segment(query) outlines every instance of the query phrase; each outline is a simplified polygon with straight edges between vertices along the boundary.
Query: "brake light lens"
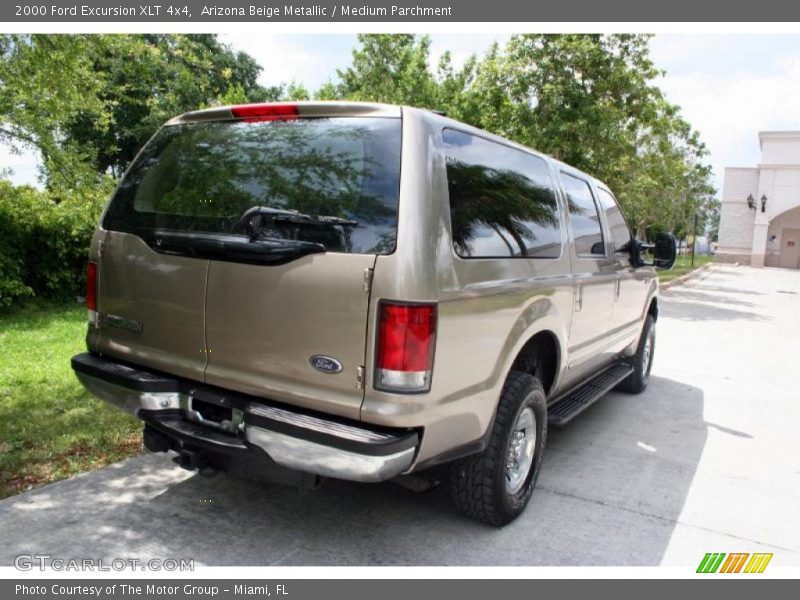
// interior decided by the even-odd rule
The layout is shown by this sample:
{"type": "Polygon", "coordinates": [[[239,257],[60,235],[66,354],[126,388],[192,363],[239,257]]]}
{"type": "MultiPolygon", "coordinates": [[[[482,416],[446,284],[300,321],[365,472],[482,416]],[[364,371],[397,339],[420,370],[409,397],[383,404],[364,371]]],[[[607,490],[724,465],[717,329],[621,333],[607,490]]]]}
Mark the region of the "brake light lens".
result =
{"type": "Polygon", "coordinates": [[[282,120],[289,120],[299,118],[299,110],[297,105],[293,104],[251,104],[231,107],[231,112],[234,117],[242,119],[247,122],[252,122],[282,120]]]}
{"type": "Polygon", "coordinates": [[[90,261],[87,265],[87,272],[86,281],[87,285],[86,292],[86,304],[88,312],[88,320],[89,324],[96,327],[98,322],[97,315],[97,263],[90,261]]]}
{"type": "Polygon", "coordinates": [[[403,304],[380,301],[378,310],[379,314],[378,333],[376,351],[375,388],[395,392],[425,392],[430,389],[436,333],[437,315],[437,308],[435,304],[403,304]]]}

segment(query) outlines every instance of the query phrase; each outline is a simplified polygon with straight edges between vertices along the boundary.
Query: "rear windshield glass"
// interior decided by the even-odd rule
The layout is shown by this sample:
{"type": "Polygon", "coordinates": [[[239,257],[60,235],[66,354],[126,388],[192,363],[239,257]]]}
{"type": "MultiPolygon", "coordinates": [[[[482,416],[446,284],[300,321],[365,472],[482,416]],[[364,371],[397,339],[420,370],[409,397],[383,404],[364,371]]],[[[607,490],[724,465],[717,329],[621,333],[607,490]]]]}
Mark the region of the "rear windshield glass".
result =
{"type": "Polygon", "coordinates": [[[327,251],[353,253],[391,253],[395,247],[399,190],[401,135],[399,119],[377,118],[335,118],[252,122],[234,121],[187,124],[163,127],[146,146],[120,186],[111,203],[104,222],[104,228],[146,236],[156,230],[216,235],[244,235],[240,220],[246,212],[257,207],[264,207],[260,236],[322,243],[327,251]]]}

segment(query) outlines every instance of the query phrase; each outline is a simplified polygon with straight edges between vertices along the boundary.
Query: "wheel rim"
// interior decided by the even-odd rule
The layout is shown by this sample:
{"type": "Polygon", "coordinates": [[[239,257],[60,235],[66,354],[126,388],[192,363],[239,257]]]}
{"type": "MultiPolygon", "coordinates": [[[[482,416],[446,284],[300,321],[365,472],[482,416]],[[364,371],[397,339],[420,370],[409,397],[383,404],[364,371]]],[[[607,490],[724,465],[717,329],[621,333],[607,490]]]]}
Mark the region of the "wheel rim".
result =
{"type": "Polygon", "coordinates": [[[646,378],[649,374],[651,365],[653,345],[653,337],[655,337],[651,334],[646,337],[644,346],[642,352],[642,364],[643,376],[646,378]]]}
{"type": "Polygon", "coordinates": [[[519,414],[513,427],[507,455],[505,480],[507,493],[515,494],[522,488],[526,481],[532,465],[536,440],[536,417],[531,407],[526,407],[519,414]]]}

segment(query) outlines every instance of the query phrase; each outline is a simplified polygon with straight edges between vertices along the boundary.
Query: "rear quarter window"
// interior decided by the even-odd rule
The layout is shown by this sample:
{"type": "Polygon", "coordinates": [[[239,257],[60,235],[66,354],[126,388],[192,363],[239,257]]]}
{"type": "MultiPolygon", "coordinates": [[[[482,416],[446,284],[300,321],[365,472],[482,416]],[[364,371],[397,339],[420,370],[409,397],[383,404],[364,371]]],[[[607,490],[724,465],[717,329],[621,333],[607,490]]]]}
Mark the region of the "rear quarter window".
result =
{"type": "Polygon", "coordinates": [[[546,162],[541,158],[520,150],[473,135],[446,128],[442,134],[446,165],[453,242],[456,253],[463,258],[513,257],[518,258],[558,258],[561,252],[561,226],[555,192],[546,162]]]}
{"type": "Polygon", "coordinates": [[[265,237],[322,243],[328,251],[351,253],[391,253],[395,247],[400,176],[401,120],[384,118],[333,118],[277,121],[222,121],[166,126],[147,144],[116,192],[104,222],[107,229],[145,235],[155,230],[202,233],[208,235],[238,235],[237,224],[244,213],[255,206],[284,211],[280,218],[268,219],[263,231],[265,237]]]}

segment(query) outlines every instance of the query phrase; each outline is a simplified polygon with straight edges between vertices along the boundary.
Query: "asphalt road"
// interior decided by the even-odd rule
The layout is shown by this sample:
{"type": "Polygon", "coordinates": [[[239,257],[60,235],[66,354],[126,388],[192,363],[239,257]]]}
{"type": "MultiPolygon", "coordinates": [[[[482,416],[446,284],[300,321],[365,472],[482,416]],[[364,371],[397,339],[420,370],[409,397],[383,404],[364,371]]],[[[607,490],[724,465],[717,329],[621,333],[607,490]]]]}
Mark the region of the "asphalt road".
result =
{"type": "Polygon", "coordinates": [[[800,271],[717,266],[685,285],[663,292],[653,375],[649,388],[639,397],[612,392],[566,428],[551,433],[539,485],[525,514],[501,531],[467,520],[452,509],[445,488],[418,495],[394,484],[364,485],[330,481],[313,494],[220,475],[205,477],[182,471],[166,455],[143,455],[73,479],[57,483],[0,502],[0,564],[11,564],[17,554],[45,552],[62,558],[193,557],[198,565],[697,565],[705,552],[774,552],[773,565],[800,565],[800,434],[800,271]]]}

